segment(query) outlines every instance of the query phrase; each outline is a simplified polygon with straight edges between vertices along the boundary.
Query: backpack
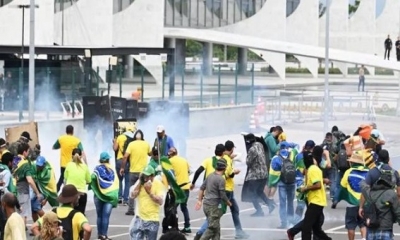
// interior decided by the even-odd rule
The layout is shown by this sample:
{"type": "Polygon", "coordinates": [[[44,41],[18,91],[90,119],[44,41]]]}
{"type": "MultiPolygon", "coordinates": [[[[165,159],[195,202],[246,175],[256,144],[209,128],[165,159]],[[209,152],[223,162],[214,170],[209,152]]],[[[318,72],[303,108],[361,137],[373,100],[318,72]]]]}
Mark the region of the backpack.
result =
{"type": "MultiPolygon", "coordinates": [[[[66,218],[61,218],[59,217],[60,222],[61,220],[60,226],[64,227],[63,228],[63,232],[62,236],[64,240],[74,240],[73,237],[73,223],[72,225],[73,218],[78,211],[74,209],[73,208],[66,218]]],[[[52,211],[58,215],[57,212],[57,208],[54,208],[52,211]]]]}
{"type": "Polygon", "coordinates": [[[284,158],[280,155],[281,160],[282,158],[282,164],[280,180],[284,183],[287,184],[294,184],[296,180],[296,168],[294,163],[290,159],[290,153],[288,158],[284,158]]]}
{"type": "Polygon", "coordinates": [[[345,171],[350,168],[349,162],[347,160],[347,154],[346,149],[340,149],[339,154],[338,152],[337,162],[337,166],[340,171],[345,171]]]}
{"type": "Polygon", "coordinates": [[[123,153],[124,155],[129,145],[133,140],[134,142],[134,138],[132,138],[128,136],[127,137],[127,138],[124,144],[123,150],[122,154],[123,153]]]}
{"type": "Polygon", "coordinates": [[[381,211],[376,207],[376,203],[385,191],[382,191],[382,192],[377,198],[374,202],[371,197],[370,195],[369,199],[370,197],[370,201],[365,201],[365,203],[363,207],[364,210],[363,219],[366,226],[366,227],[370,228],[375,229],[380,227],[380,215],[381,211]]]}
{"type": "Polygon", "coordinates": [[[376,182],[375,181],[374,185],[377,184],[384,185],[389,188],[394,188],[396,184],[396,178],[394,170],[388,170],[382,169],[382,168],[384,164],[382,164],[377,167],[377,168],[380,172],[380,176],[376,182]]]}

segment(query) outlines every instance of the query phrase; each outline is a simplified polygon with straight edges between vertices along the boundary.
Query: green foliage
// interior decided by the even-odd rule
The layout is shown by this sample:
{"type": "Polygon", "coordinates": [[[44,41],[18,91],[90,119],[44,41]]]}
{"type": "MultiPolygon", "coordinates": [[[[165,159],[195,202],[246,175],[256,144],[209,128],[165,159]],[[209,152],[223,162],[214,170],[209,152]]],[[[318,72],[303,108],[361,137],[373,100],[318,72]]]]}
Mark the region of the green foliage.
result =
{"type": "Polygon", "coordinates": [[[356,12],[360,4],[360,0],[356,0],[354,5],[349,4],[349,7],[348,12],[349,16],[350,16],[356,12]]]}
{"type": "Polygon", "coordinates": [[[202,54],[203,48],[202,44],[196,41],[187,39],[189,40],[186,40],[186,56],[189,57],[200,57],[202,54]]]}

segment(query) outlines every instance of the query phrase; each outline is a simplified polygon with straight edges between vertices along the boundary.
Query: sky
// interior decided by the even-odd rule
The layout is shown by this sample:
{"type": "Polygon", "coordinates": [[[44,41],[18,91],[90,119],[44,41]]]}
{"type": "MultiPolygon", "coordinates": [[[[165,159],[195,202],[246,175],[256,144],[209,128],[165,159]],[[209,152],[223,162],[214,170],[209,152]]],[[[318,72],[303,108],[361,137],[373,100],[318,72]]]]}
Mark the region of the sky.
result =
{"type": "MultiPolygon", "coordinates": [[[[385,5],[386,0],[376,0],[376,16],[379,16],[381,12],[382,12],[385,5]]],[[[355,2],[355,0],[349,0],[349,4],[354,4],[355,2]]],[[[326,0],[320,0],[320,2],[325,3],[326,3],[326,0]]]]}

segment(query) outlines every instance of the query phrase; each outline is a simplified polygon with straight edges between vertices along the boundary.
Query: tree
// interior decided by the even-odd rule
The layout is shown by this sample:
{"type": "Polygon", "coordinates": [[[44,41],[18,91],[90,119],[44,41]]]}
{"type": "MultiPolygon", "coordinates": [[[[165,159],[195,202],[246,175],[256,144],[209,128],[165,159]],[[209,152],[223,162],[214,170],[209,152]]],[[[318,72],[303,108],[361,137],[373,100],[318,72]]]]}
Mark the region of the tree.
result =
{"type": "Polygon", "coordinates": [[[202,54],[203,48],[202,44],[198,42],[193,40],[187,39],[186,42],[186,56],[189,57],[200,57],[202,54]]]}
{"type": "Polygon", "coordinates": [[[360,0],[356,0],[354,5],[350,4],[349,3],[348,15],[349,13],[349,18],[356,12],[360,4],[360,0]]]}

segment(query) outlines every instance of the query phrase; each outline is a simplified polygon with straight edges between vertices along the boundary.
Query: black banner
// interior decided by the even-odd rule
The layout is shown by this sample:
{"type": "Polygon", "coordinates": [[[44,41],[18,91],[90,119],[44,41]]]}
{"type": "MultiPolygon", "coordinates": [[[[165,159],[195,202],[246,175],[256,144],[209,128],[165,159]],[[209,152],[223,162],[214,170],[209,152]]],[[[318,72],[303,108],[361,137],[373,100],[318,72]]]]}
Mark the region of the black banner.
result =
{"type": "Polygon", "coordinates": [[[118,119],[125,119],[126,117],[127,100],[125,98],[115,97],[111,97],[110,99],[111,113],[113,118],[113,122],[114,122],[118,119]]]}

